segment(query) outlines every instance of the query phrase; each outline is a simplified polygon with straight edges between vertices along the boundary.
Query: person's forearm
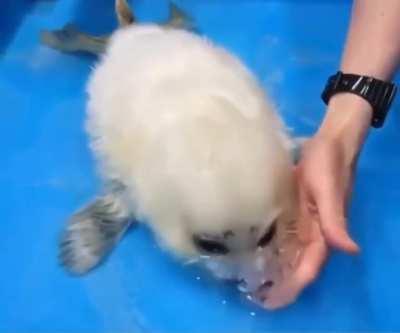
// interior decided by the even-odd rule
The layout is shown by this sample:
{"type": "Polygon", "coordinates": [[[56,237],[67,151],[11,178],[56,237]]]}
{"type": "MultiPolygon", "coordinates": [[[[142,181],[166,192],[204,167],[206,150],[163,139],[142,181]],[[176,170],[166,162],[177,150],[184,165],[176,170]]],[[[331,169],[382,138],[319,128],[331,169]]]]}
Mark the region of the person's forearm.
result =
{"type": "MultiPolygon", "coordinates": [[[[351,73],[371,76],[384,80],[391,80],[399,64],[400,58],[400,0],[355,0],[351,23],[341,64],[341,70],[345,73],[351,73]]],[[[372,110],[369,104],[361,98],[352,94],[344,93],[333,96],[330,101],[327,114],[319,132],[325,136],[346,137],[347,141],[353,144],[352,153],[356,153],[361,145],[370,125],[372,110]]]]}
{"type": "Polygon", "coordinates": [[[372,76],[383,80],[387,80],[391,79],[399,64],[400,48],[400,0],[355,0],[351,24],[341,66],[342,72],[347,72],[372,76]]]}

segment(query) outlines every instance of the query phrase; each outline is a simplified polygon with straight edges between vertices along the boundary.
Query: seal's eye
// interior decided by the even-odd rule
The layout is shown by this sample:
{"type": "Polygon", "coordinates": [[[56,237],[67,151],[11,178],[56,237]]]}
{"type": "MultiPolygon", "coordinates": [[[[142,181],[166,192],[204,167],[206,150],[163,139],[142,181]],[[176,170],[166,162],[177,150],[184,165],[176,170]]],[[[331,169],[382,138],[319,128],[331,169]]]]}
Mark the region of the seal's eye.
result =
{"type": "Polygon", "coordinates": [[[229,250],[225,244],[216,240],[205,237],[204,236],[194,235],[193,237],[193,241],[195,245],[200,251],[205,252],[209,254],[224,255],[230,252],[229,251],[229,250]]]}
{"type": "Polygon", "coordinates": [[[257,244],[259,248],[260,247],[264,247],[269,244],[275,235],[276,233],[276,222],[274,222],[271,226],[259,240],[257,244]]]}

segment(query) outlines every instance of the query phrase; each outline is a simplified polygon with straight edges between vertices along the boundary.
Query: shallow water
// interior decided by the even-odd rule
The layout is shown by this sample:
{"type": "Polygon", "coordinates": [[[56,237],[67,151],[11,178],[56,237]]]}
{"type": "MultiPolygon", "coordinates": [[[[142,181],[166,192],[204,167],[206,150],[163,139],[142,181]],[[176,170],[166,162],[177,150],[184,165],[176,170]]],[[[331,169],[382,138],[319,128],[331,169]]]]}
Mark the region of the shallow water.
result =
{"type": "MultiPolygon", "coordinates": [[[[303,294],[296,304],[282,311],[271,313],[261,310],[238,295],[234,287],[215,281],[196,267],[184,267],[157,248],[149,231],[142,227],[129,233],[103,266],[84,278],[70,278],[58,267],[56,255],[58,235],[66,218],[93,195],[99,186],[83,129],[85,95],[84,87],[95,58],[61,54],[38,44],[38,33],[42,28],[53,29],[72,21],[91,33],[105,33],[115,27],[111,0],[60,0],[56,1],[4,0],[0,4],[0,206],[2,218],[0,225],[0,332],[229,332],[320,331],[400,331],[399,305],[400,251],[399,247],[400,193],[400,120],[397,101],[384,129],[372,133],[361,158],[351,213],[351,231],[362,247],[361,257],[353,258],[334,253],[318,281],[303,294]]],[[[326,77],[336,70],[349,12],[349,1],[320,0],[240,1],[183,0],[175,2],[193,17],[198,31],[237,54],[254,72],[276,102],[282,115],[297,135],[309,135],[316,129],[324,111],[319,95],[326,77]]],[[[138,0],[133,2],[139,21],[161,21],[167,17],[167,2],[159,0],[138,0]]]]}

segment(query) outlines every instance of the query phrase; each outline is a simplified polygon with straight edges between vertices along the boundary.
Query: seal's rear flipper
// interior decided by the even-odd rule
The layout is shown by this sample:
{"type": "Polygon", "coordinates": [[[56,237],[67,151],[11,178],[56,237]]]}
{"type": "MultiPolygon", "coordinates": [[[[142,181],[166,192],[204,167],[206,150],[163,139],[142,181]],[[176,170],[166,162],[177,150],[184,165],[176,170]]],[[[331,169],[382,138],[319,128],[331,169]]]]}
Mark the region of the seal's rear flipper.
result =
{"type": "Polygon", "coordinates": [[[194,29],[194,26],[193,19],[190,17],[173,3],[170,3],[170,17],[168,21],[164,24],[164,26],[177,29],[192,30],[194,29]]]}
{"type": "Polygon", "coordinates": [[[135,22],[135,18],[133,13],[126,0],[116,0],[115,3],[115,11],[120,27],[123,27],[131,24],[135,22]]]}
{"type": "Polygon", "coordinates": [[[107,39],[106,37],[97,37],[88,35],[79,31],[75,25],[71,24],[66,24],[62,29],[58,30],[48,31],[50,30],[42,30],[40,33],[40,41],[44,44],[52,48],[59,50],[63,52],[86,52],[97,55],[104,52],[106,47],[107,39]]]}

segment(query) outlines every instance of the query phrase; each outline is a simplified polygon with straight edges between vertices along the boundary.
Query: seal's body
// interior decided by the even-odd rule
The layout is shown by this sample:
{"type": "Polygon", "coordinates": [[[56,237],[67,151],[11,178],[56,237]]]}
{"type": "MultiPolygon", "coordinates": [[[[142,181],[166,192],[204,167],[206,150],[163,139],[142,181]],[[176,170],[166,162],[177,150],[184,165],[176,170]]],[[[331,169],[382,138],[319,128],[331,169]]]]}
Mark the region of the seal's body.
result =
{"type": "Polygon", "coordinates": [[[248,292],[261,287],[272,287],[274,281],[266,280],[270,266],[265,259],[279,256],[279,237],[275,235],[293,220],[295,209],[290,140],[274,108],[254,77],[236,57],[206,39],[186,31],[159,27],[154,25],[130,25],[117,31],[111,38],[105,53],[92,73],[88,86],[87,126],[93,150],[106,185],[106,193],[74,216],[65,233],[62,249],[62,260],[71,271],[83,273],[96,265],[121,236],[133,218],[146,221],[165,247],[184,260],[203,260],[218,277],[241,280],[248,292]]]}

